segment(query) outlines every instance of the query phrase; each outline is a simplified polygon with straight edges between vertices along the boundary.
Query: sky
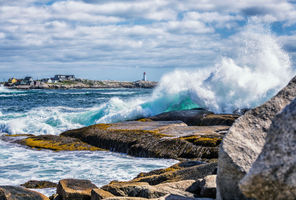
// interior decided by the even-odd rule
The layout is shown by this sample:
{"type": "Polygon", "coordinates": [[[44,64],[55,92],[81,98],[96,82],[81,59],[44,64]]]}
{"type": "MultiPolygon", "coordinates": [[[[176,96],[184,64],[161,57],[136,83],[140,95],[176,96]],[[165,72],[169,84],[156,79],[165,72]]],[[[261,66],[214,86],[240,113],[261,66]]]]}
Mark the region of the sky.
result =
{"type": "Polygon", "coordinates": [[[0,82],[14,76],[18,78],[30,75],[34,78],[50,77],[56,74],[74,74],[78,77],[99,80],[124,80],[131,81],[141,79],[143,72],[147,73],[147,79],[157,81],[165,74],[176,69],[185,69],[204,68],[213,65],[224,54],[232,55],[231,50],[226,50],[230,37],[243,29],[251,18],[256,18],[270,27],[273,35],[281,44],[290,57],[294,66],[296,59],[296,0],[184,0],[180,1],[174,0],[41,0],[0,0],[0,82]]]}

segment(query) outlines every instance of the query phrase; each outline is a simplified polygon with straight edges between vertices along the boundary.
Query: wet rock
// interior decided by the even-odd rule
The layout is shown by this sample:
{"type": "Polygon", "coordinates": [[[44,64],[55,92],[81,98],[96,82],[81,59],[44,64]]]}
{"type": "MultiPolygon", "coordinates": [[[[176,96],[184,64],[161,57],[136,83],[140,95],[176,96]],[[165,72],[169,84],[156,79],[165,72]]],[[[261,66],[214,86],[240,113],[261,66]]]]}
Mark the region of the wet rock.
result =
{"type": "Polygon", "coordinates": [[[294,77],[287,86],[283,89],[274,97],[262,105],[248,111],[241,117],[237,119],[224,138],[222,144],[220,145],[217,182],[217,199],[246,199],[239,189],[238,184],[245,174],[250,170],[251,166],[257,158],[260,153],[265,142],[266,132],[270,126],[271,122],[278,113],[296,97],[296,77],[294,77]]]}
{"type": "Polygon", "coordinates": [[[0,199],[3,200],[49,200],[49,198],[40,193],[26,189],[22,187],[12,186],[0,186],[0,199]]]}
{"type": "Polygon", "coordinates": [[[26,188],[33,188],[37,189],[48,188],[53,188],[57,186],[57,184],[49,181],[43,181],[31,180],[23,184],[20,185],[26,188]]]}
{"type": "Polygon", "coordinates": [[[53,135],[42,135],[38,136],[34,136],[23,138],[25,139],[17,140],[16,142],[27,146],[32,148],[43,149],[48,149],[56,151],[76,151],[87,150],[92,151],[103,150],[103,149],[93,146],[92,146],[77,139],[69,137],[64,137],[53,135]]]}
{"type": "Polygon", "coordinates": [[[285,108],[273,121],[266,138],[266,142],[261,153],[246,176],[242,180],[240,183],[240,188],[244,195],[250,198],[254,198],[260,200],[278,199],[279,200],[291,200],[296,199],[296,147],[296,98],[292,103],[285,108]]]}
{"type": "Polygon", "coordinates": [[[91,200],[99,200],[108,198],[113,197],[115,196],[109,192],[106,191],[98,188],[97,189],[93,189],[91,192],[91,200]]]}
{"type": "Polygon", "coordinates": [[[233,123],[240,115],[236,114],[215,114],[209,111],[202,109],[194,109],[192,110],[188,110],[174,111],[162,113],[158,115],[148,118],[149,119],[155,121],[178,121],[178,120],[183,122],[190,126],[205,126],[222,125],[231,126],[233,123]]]}
{"type": "Polygon", "coordinates": [[[89,180],[71,179],[62,179],[64,180],[60,180],[58,185],[57,188],[57,193],[62,200],[90,200],[91,198],[91,193],[92,189],[96,189],[97,187],[96,185],[92,184],[89,180]]]}
{"type": "Polygon", "coordinates": [[[98,124],[83,128],[66,131],[60,135],[64,136],[77,138],[91,145],[110,150],[129,154],[133,156],[146,157],[171,158],[177,159],[190,158],[204,158],[206,159],[217,158],[218,154],[218,146],[225,132],[230,127],[226,126],[210,126],[206,127],[200,126],[188,126],[184,123],[179,121],[130,121],[111,124],[98,124]],[[196,137],[193,139],[188,137],[196,137]],[[207,138],[204,140],[201,138],[207,138]]]}

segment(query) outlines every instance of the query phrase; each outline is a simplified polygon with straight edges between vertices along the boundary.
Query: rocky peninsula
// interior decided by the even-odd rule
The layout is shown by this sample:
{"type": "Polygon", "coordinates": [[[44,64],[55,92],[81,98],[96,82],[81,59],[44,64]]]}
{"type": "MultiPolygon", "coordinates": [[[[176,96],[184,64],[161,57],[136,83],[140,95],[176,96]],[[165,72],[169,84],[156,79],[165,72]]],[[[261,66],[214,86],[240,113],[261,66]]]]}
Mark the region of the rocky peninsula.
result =
{"type": "Polygon", "coordinates": [[[97,88],[152,88],[156,87],[158,83],[154,81],[101,81],[93,80],[81,79],[77,79],[75,80],[68,80],[60,81],[53,83],[44,82],[40,81],[35,81],[34,83],[30,84],[29,83],[16,85],[18,84],[10,84],[4,83],[5,87],[9,89],[70,89],[97,88]]]}
{"type": "MultiPolygon", "coordinates": [[[[129,200],[154,199],[178,200],[187,199],[263,199],[296,199],[296,175],[295,171],[296,139],[295,131],[296,93],[296,77],[294,77],[287,86],[276,95],[265,103],[248,111],[241,116],[233,114],[216,114],[200,109],[165,113],[149,118],[110,124],[97,124],[78,129],[65,131],[58,136],[2,136],[3,140],[14,142],[25,145],[29,148],[48,149],[57,151],[64,150],[107,150],[125,153],[133,156],[144,157],[171,158],[181,161],[169,168],[156,170],[146,173],[141,173],[132,180],[124,182],[113,181],[106,185],[99,188],[88,180],[66,179],[60,180],[56,187],[58,192],[49,198],[56,200],[83,200],[88,199],[93,200],[104,199],[108,200],[123,199],[129,200]]],[[[0,199],[50,199],[43,195],[22,187],[12,186],[0,186],[0,199]]],[[[38,181],[33,181],[34,185],[38,185],[38,181]]]]}

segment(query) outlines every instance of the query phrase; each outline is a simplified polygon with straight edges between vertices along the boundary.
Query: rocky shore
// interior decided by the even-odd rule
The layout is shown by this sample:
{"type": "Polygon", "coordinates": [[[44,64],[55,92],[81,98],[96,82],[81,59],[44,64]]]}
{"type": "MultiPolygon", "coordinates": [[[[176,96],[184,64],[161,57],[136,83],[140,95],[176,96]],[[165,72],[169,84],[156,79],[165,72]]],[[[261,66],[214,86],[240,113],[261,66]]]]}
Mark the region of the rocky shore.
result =
{"type": "Polygon", "coordinates": [[[82,81],[67,81],[55,83],[41,83],[37,85],[22,85],[4,86],[10,89],[71,89],[76,88],[74,89],[91,88],[153,88],[157,86],[157,82],[151,81],[136,81],[132,82],[124,81],[98,81],[88,80],[84,80],[82,81]]]}
{"type": "MultiPolygon", "coordinates": [[[[180,162],[168,168],[156,170],[146,173],[141,173],[132,180],[124,182],[113,181],[106,185],[99,188],[88,180],[66,179],[60,180],[56,187],[58,192],[51,196],[51,200],[83,200],[88,199],[92,200],[105,199],[139,199],[216,199],[296,199],[296,174],[295,170],[296,160],[296,124],[296,77],[274,97],[262,105],[248,111],[241,116],[232,114],[228,115],[219,115],[203,110],[191,110],[165,113],[149,118],[110,124],[98,124],[74,130],[69,130],[57,136],[2,136],[3,140],[14,142],[25,145],[29,148],[50,149],[55,151],[66,150],[107,150],[125,153],[134,156],[178,159],[180,162]]],[[[0,199],[49,199],[43,195],[22,187],[10,186],[0,186],[0,199]]],[[[33,181],[31,185],[39,185],[37,181],[33,181]]]]}

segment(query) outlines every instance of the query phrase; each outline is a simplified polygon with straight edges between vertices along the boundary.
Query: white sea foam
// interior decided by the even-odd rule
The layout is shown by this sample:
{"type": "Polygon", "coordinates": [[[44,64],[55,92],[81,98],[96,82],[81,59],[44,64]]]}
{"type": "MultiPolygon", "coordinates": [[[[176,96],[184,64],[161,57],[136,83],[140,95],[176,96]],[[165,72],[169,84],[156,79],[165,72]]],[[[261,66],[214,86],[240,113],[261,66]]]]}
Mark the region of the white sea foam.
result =
{"type": "Polygon", "coordinates": [[[15,90],[9,89],[8,89],[2,85],[0,85],[0,93],[19,93],[24,91],[15,90]]]}
{"type": "Polygon", "coordinates": [[[11,113],[5,114],[0,115],[0,132],[11,134],[37,134],[35,135],[43,134],[59,134],[64,131],[69,129],[78,128],[84,125],[77,122],[71,120],[79,113],[86,112],[82,109],[66,107],[58,106],[60,107],[40,107],[33,109],[26,113],[11,113]]]}
{"type": "MultiPolygon", "coordinates": [[[[70,152],[54,152],[45,150],[41,151],[32,150],[28,149],[1,141],[0,142],[0,183],[6,185],[18,185],[30,180],[44,180],[58,182],[60,179],[69,178],[88,179],[98,186],[106,184],[112,180],[128,180],[135,177],[139,172],[146,172],[154,169],[167,167],[177,162],[176,160],[162,159],[140,158],[135,159],[127,155],[109,152],[90,152],[86,151],[70,152]]],[[[47,190],[49,193],[51,190],[47,190]]]]}

